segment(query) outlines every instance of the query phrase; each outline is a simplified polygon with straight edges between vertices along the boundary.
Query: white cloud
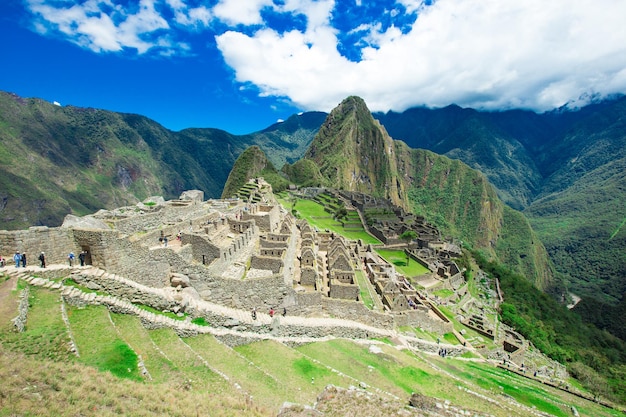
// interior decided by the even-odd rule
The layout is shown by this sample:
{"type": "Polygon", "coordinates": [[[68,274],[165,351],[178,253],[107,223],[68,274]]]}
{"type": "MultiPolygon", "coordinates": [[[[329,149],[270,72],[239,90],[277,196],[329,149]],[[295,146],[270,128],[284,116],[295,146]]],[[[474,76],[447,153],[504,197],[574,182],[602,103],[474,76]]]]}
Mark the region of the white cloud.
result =
{"type": "MultiPolygon", "coordinates": [[[[306,32],[282,34],[267,28],[250,35],[231,30],[217,37],[217,44],[227,62],[235,71],[237,81],[257,85],[261,94],[287,97],[304,109],[329,110],[347,95],[355,94],[364,98],[372,110],[401,110],[417,105],[443,106],[451,103],[488,109],[524,107],[540,110],[550,109],[586,95],[626,92],[626,26],[622,23],[626,12],[626,3],[619,0],[567,0],[508,2],[497,0],[439,0],[429,7],[405,0],[405,4],[419,11],[419,16],[410,33],[403,34],[393,27],[384,32],[370,31],[378,48],[362,49],[362,59],[359,63],[350,62],[337,52],[336,30],[329,26],[329,9],[323,9],[324,15],[316,14],[309,20],[306,32]]],[[[306,2],[300,2],[299,10],[307,13],[306,2]]],[[[311,1],[310,7],[320,3],[311,1]]]]}
{"type": "MultiPolygon", "coordinates": [[[[134,49],[139,54],[153,52],[165,56],[199,54],[204,51],[192,51],[187,39],[190,34],[208,37],[202,30],[210,30],[226,62],[234,71],[236,80],[244,89],[257,88],[260,96],[274,96],[289,100],[302,109],[328,111],[349,94],[364,97],[371,110],[402,110],[415,105],[443,106],[451,103],[485,109],[519,107],[546,110],[571,102],[618,92],[626,93],[626,3],[622,0],[525,0],[520,2],[496,0],[436,0],[428,7],[423,0],[397,0],[386,18],[401,18],[399,5],[418,16],[412,28],[381,24],[377,15],[354,23],[354,27],[342,29],[364,34],[358,62],[343,55],[339,29],[332,26],[335,0],[221,0],[213,7],[181,0],[137,0],[121,3],[117,0],[27,0],[31,11],[40,18],[32,24],[39,32],[54,31],[91,50],[113,52],[134,49]],[[305,30],[271,27],[263,19],[263,8],[279,13],[306,16],[305,30]]],[[[375,0],[359,0],[352,4],[362,9],[375,0]]]]}
{"type": "Polygon", "coordinates": [[[272,0],[220,0],[218,4],[214,7],[213,12],[215,16],[226,23],[234,26],[239,24],[246,25],[252,25],[264,23],[263,22],[260,11],[264,7],[272,5],[272,0]]]}

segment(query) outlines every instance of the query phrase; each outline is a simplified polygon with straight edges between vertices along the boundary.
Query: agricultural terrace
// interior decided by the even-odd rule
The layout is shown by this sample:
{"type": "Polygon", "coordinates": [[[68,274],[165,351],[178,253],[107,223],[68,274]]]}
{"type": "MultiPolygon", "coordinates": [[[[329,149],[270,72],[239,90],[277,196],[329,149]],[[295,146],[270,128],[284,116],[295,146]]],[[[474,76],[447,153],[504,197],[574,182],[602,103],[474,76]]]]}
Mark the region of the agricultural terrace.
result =
{"type": "MultiPolygon", "coordinates": [[[[361,224],[357,225],[353,222],[343,224],[334,219],[331,211],[329,213],[330,207],[315,201],[307,199],[288,197],[286,194],[282,193],[277,196],[278,201],[287,209],[291,211],[296,217],[306,219],[311,225],[319,230],[328,230],[339,234],[347,239],[354,240],[361,239],[364,244],[381,244],[379,240],[367,233],[361,224]]],[[[348,215],[352,220],[354,216],[349,210],[348,215]]]]}
{"type": "Polygon", "coordinates": [[[389,263],[395,266],[396,270],[407,277],[415,277],[429,273],[429,270],[418,262],[414,260],[409,261],[404,251],[405,250],[381,249],[376,249],[376,252],[389,263]]]}

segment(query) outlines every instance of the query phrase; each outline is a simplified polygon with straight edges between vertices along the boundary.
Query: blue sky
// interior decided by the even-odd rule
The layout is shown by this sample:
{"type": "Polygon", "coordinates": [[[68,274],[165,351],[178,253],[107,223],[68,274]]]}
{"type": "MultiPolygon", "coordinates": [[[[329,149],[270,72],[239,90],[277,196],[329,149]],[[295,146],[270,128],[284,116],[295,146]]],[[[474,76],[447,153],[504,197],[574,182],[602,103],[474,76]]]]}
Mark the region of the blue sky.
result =
{"type": "Polygon", "coordinates": [[[3,0],[0,4],[0,90],[68,105],[142,114],[175,131],[188,127],[215,127],[239,134],[260,130],[299,111],[329,111],[350,94],[363,97],[371,111],[401,111],[414,106],[440,107],[451,104],[488,110],[523,108],[540,112],[564,105],[579,106],[591,100],[626,91],[626,2],[622,0],[535,0],[513,1],[491,0],[343,0],[71,0],[3,0]]]}

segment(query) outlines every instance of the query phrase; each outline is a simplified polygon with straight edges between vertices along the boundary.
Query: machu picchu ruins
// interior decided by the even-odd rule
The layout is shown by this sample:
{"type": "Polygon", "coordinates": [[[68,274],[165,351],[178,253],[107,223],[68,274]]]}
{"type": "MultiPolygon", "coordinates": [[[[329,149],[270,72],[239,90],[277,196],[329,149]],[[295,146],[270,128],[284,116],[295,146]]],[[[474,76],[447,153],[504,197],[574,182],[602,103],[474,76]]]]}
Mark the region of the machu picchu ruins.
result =
{"type": "Polygon", "coordinates": [[[469,295],[462,270],[455,261],[462,253],[457,243],[443,239],[435,227],[385,200],[358,193],[319,188],[292,190],[293,196],[315,200],[323,204],[330,215],[339,209],[344,210],[341,222],[348,227],[365,227],[381,244],[366,244],[359,240],[349,240],[330,230],[319,230],[278,203],[269,184],[259,177],[245,185],[233,199],[204,199],[203,192],[196,190],[184,192],[179,199],[166,201],[160,197],[151,197],[134,206],[101,211],[82,217],[68,215],[60,228],[32,227],[27,230],[0,232],[0,250],[5,254],[16,250],[31,256],[45,252],[48,268],[15,269],[12,273],[26,274],[33,285],[44,285],[59,289],[65,301],[74,305],[103,304],[112,310],[139,315],[147,326],[171,326],[184,335],[210,332],[231,346],[265,338],[277,338],[290,343],[322,338],[368,339],[374,337],[399,337],[409,347],[432,352],[441,351],[440,338],[445,334],[453,334],[459,343],[445,346],[448,357],[469,352],[521,364],[550,376],[563,375],[565,369],[552,361],[543,360],[543,368],[534,367],[526,356],[527,344],[518,334],[493,320],[497,299],[477,300],[469,295]],[[420,276],[405,276],[376,252],[376,248],[397,248],[428,271],[420,276]],[[441,305],[448,306],[474,336],[455,328],[447,315],[440,310],[441,305]],[[397,331],[414,327],[438,336],[436,341],[425,341],[408,332],[397,331]],[[185,320],[164,319],[140,309],[141,305],[177,315],[185,320]],[[84,266],[68,265],[68,253],[84,254],[84,266]],[[408,243],[399,237],[406,229],[415,231],[416,239],[408,243]],[[362,293],[371,295],[372,306],[365,306],[362,293]],[[209,325],[204,327],[191,322],[199,317],[209,325]],[[64,277],[62,283],[49,281],[64,277]]]}

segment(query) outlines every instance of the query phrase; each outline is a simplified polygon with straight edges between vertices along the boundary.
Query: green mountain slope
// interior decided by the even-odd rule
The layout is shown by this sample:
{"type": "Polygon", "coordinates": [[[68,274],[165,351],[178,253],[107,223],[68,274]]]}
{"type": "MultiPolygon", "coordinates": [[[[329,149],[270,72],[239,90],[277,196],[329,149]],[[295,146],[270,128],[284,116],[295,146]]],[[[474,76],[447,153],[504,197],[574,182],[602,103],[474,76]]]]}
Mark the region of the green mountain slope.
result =
{"type": "Polygon", "coordinates": [[[524,275],[540,288],[547,288],[552,278],[551,268],[545,249],[522,214],[505,206],[497,196],[495,190],[482,174],[463,163],[428,151],[412,149],[402,142],[392,140],[381,125],[375,121],[363,101],[357,97],[349,97],[330,113],[303,159],[315,162],[327,186],[353,191],[357,191],[389,199],[409,210],[423,215],[446,233],[462,239],[468,244],[484,250],[524,275]]]}
{"type": "Polygon", "coordinates": [[[406,201],[403,197],[400,185],[396,180],[397,170],[393,153],[393,141],[379,123],[372,118],[363,100],[356,97],[349,97],[337,106],[327,118],[303,157],[316,163],[327,184],[331,184],[335,188],[362,192],[387,198],[399,205],[405,205],[406,201]]]}
{"type": "Polygon", "coordinates": [[[234,135],[218,129],[188,129],[178,132],[170,131],[144,116],[68,106],[60,107],[39,99],[25,99],[12,94],[0,92],[0,218],[5,229],[18,229],[36,225],[59,226],[67,213],[82,215],[102,209],[133,204],[151,195],[162,195],[167,198],[175,198],[186,189],[202,189],[208,197],[219,197],[235,160],[248,146],[257,145],[266,151],[271,161],[281,165],[288,160],[296,160],[303,154],[319,125],[322,114],[313,113],[294,116],[263,131],[247,135],[234,135]]]}
{"type": "Polygon", "coordinates": [[[615,306],[626,292],[626,261],[623,254],[626,249],[625,206],[626,110],[626,97],[618,97],[573,111],[561,109],[542,114],[519,110],[489,113],[451,106],[441,109],[414,108],[401,113],[375,114],[393,138],[403,140],[412,147],[428,149],[462,161],[483,173],[496,188],[500,198],[512,207],[522,209],[547,249],[556,269],[571,291],[584,298],[600,299],[615,306]]]}

